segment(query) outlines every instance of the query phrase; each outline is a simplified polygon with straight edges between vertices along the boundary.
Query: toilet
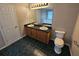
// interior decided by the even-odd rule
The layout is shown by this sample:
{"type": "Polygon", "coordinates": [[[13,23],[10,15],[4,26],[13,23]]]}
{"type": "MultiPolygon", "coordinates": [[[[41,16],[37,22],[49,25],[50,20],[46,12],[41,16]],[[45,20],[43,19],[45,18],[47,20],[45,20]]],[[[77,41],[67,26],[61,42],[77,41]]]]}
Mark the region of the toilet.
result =
{"type": "Polygon", "coordinates": [[[64,40],[63,40],[65,33],[64,31],[55,31],[56,35],[56,37],[54,41],[55,47],[54,46],[54,50],[57,54],[61,54],[62,50],[62,48],[64,45],[64,40]]]}

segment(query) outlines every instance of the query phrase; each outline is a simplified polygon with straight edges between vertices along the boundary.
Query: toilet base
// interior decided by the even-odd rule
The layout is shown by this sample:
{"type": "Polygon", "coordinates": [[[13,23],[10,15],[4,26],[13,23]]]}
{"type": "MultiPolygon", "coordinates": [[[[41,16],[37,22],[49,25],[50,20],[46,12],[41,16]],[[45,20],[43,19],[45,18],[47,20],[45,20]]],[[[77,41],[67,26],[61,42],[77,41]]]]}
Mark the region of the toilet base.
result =
{"type": "Polygon", "coordinates": [[[60,54],[61,54],[61,48],[60,48],[56,46],[54,48],[55,53],[60,54]]]}

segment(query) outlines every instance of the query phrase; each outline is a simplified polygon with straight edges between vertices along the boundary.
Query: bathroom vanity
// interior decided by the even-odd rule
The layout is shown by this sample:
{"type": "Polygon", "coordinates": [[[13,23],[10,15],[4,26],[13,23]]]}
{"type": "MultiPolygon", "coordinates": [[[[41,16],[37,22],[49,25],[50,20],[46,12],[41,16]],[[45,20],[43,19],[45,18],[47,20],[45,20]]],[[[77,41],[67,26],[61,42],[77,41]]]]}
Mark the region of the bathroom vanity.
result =
{"type": "Polygon", "coordinates": [[[42,24],[37,25],[35,24],[32,26],[28,26],[28,24],[27,24],[23,26],[25,27],[24,28],[26,36],[28,36],[40,41],[44,43],[48,44],[48,43],[51,38],[51,27],[46,27],[45,31],[44,29],[42,30],[41,28],[44,28],[42,26],[44,25],[42,24]]]}

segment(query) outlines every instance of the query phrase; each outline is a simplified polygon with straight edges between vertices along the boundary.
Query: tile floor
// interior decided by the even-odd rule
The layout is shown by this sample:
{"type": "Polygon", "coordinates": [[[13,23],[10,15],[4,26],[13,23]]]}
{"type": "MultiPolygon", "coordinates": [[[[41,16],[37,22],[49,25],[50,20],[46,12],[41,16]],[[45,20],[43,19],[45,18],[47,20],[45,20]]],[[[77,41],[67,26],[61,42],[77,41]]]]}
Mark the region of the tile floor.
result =
{"type": "Polygon", "coordinates": [[[64,46],[62,49],[62,53],[60,54],[59,55],[54,52],[54,45],[53,41],[50,41],[48,45],[38,41],[32,38],[28,37],[25,37],[23,38],[11,45],[7,47],[0,51],[0,56],[70,56],[69,47],[65,45],[64,46]]]}

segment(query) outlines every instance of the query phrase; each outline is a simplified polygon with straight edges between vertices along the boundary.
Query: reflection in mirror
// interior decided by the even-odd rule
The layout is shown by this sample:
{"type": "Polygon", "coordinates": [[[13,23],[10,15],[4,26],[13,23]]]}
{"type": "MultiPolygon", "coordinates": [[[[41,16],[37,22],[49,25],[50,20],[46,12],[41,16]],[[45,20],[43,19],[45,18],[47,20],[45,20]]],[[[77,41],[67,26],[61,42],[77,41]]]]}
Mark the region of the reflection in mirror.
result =
{"type": "Polygon", "coordinates": [[[53,17],[54,15],[54,11],[51,9],[45,9],[47,8],[43,9],[36,10],[36,16],[37,22],[35,23],[41,23],[52,24],[53,17]]]}

